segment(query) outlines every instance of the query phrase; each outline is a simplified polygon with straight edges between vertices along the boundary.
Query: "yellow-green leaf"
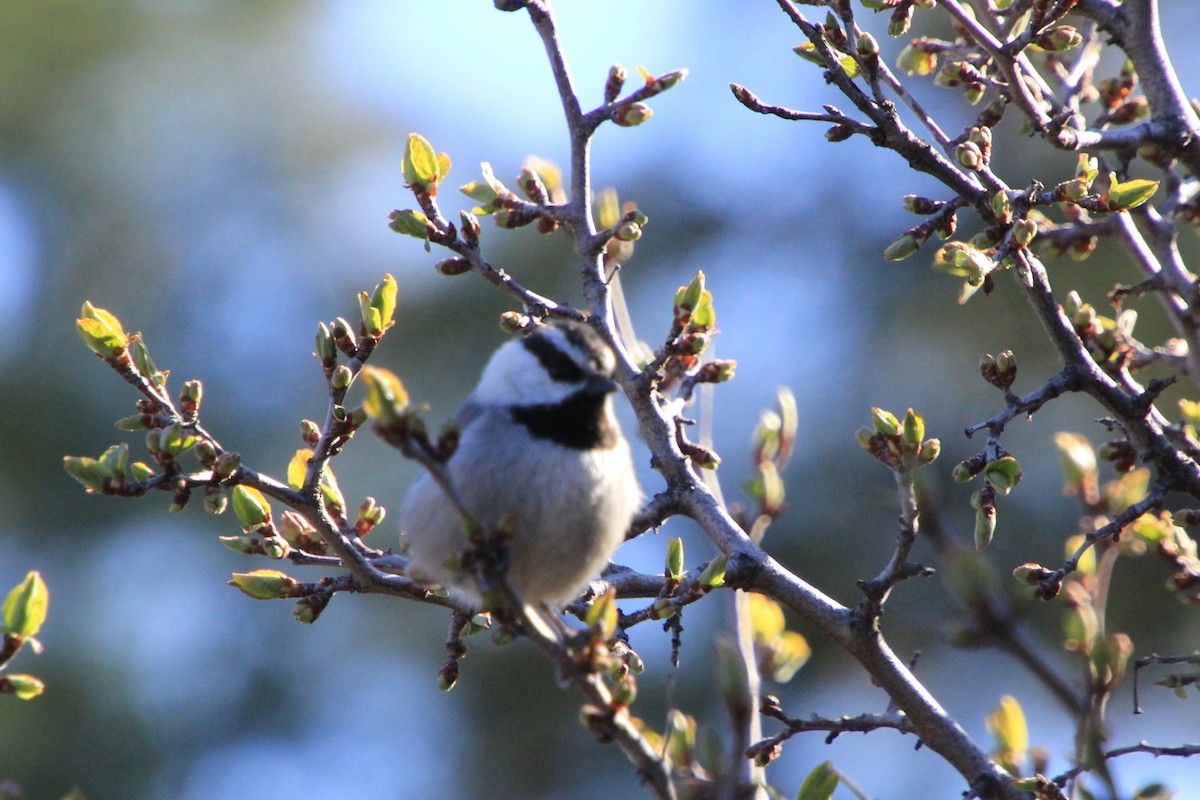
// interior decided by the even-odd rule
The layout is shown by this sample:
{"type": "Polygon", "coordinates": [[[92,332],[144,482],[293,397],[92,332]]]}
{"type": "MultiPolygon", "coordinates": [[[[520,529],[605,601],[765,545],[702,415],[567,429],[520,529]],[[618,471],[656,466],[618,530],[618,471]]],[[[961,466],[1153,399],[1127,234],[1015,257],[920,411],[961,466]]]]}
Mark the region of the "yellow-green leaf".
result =
{"type": "Polygon", "coordinates": [[[828,760],[813,769],[805,779],[797,795],[797,800],[830,800],[839,782],[839,775],[828,760]]]}
{"type": "Polygon", "coordinates": [[[256,528],[269,521],[271,516],[270,506],[265,497],[258,490],[248,486],[239,485],[232,488],[232,503],[235,514],[247,528],[256,528]]]}
{"type": "Polygon", "coordinates": [[[1125,210],[1135,208],[1145,203],[1154,195],[1159,185],[1158,181],[1143,179],[1135,179],[1122,183],[1113,182],[1108,193],[1108,205],[1114,209],[1125,210]]]}
{"type": "Polygon", "coordinates": [[[302,448],[297,450],[290,461],[287,468],[287,481],[290,487],[294,489],[299,489],[303,487],[309,463],[313,454],[313,450],[306,448],[302,448]]]}
{"type": "Polygon", "coordinates": [[[436,152],[427,139],[416,133],[410,133],[408,138],[404,155],[402,161],[402,169],[404,178],[407,184],[415,190],[422,191],[436,185],[439,179],[439,160],[436,152]]]}
{"type": "Polygon", "coordinates": [[[24,637],[33,636],[37,634],[45,620],[48,607],[48,590],[38,571],[30,571],[22,582],[10,591],[3,605],[3,621],[5,631],[24,637]]]}
{"type": "Polygon", "coordinates": [[[384,425],[391,424],[406,411],[409,403],[409,397],[399,377],[390,371],[379,367],[365,366],[360,374],[367,387],[367,392],[364,402],[364,407],[369,417],[384,425]]]}

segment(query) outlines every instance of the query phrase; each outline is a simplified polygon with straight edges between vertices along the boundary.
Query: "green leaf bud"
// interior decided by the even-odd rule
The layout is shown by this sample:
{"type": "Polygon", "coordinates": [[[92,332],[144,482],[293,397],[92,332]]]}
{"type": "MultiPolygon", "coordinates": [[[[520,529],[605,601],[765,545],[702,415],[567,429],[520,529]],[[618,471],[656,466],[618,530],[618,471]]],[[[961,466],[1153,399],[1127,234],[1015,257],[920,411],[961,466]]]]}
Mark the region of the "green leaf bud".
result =
{"type": "Polygon", "coordinates": [[[389,215],[389,228],[397,233],[428,241],[430,237],[430,222],[424,213],[414,210],[393,210],[389,215]]]}
{"type": "Polygon", "coordinates": [[[678,609],[675,603],[667,597],[657,599],[652,605],[650,612],[651,617],[656,620],[664,620],[672,618],[678,613],[678,609]]]}
{"type": "Polygon", "coordinates": [[[283,538],[277,535],[263,537],[261,543],[262,551],[267,557],[278,560],[287,556],[290,551],[288,544],[283,538]]]}
{"type": "Polygon", "coordinates": [[[624,66],[620,64],[614,64],[609,70],[605,84],[604,95],[604,101],[607,105],[613,103],[619,95],[623,87],[627,77],[627,72],[624,66]]]}
{"type": "Polygon", "coordinates": [[[239,485],[232,489],[232,503],[235,514],[245,527],[252,530],[262,527],[271,521],[271,510],[268,502],[259,490],[247,486],[239,485]]]}
{"type": "Polygon", "coordinates": [[[991,205],[997,220],[1000,224],[1008,224],[1012,221],[1013,213],[1013,206],[1010,198],[1005,190],[1001,189],[993,195],[991,205]]]}
{"type": "Polygon", "coordinates": [[[281,572],[274,570],[256,570],[248,573],[233,573],[230,585],[234,586],[252,598],[264,600],[285,598],[290,596],[291,592],[299,586],[299,581],[281,572]]]}
{"type": "Polygon", "coordinates": [[[959,164],[968,169],[975,170],[983,166],[985,162],[983,156],[980,146],[974,142],[970,141],[966,141],[957,145],[955,151],[955,157],[959,164]]]}
{"type": "Polygon", "coordinates": [[[888,261],[902,261],[914,254],[919,250],[921,243],[911,232],[906,232],[890,244],[885,250],[883,254],[883,258],[888,261]]]}
{"type": "Polygon", "coordinates": [[[369,300],[371,307],[377,311],[381,329],[385,331],[392,326],[394,314],[397,305],[398,287],[397,282],[391,274],[385,274],[381,282],[374,287],[369,300]]]}
{"type": "Polygon", "coordinates": [[[1027,219],[1020,219],[1014,223],[1012,231],[1012,242],[1019,248],[1023,248],[1028,247],[1035,237],[1037,232],[1037,224],[1033,220],[1027,219]]]}
{"type": "Polygon", "coordinates": [[[76,457],[68,456],[63,459],[64,470],[74,478],[92,492],[103,493],[117,480],[109,467],[96,459],[88,457],[76,457]]]}
{"type": "Polygon", "coordinates": [[[615,123],[622,127],[633,127],[642,124],[651,118],[653,112],[650,107],[642,103],[632,103],[618,106],[613,113],[612,118],[615,123]]]}
{"type": "Polygon", "coordinates": [[[213,515],[220,515],[224,513],[228,506],[228,499],[222,488],[218,486],[208,486],[205,491],[203,504],[206,512],[213,515]]]}
{"type": "Polygon", "coordinates": [[[241,465],[241,457],[239,453],[226,451],[219,456],[216,463],[215,470],[218,479],[222,481],[227,480],[237,472],[241,465]]]}
{"type": "Polygon", "coordinates": [[[410,133],[402,160],[402,173],[407,186],[417,192],[425,192],[435,188],[444,176],[441,172],[441,165],[438,155],[428,140],[416,133],[410,133]]]}
{"type": "Polygon", "coordinates": [[[219,539],[224,546],[233,551],[242,554],[257,554],[261,552],[258,538],[243,534],[238,535],[220,536],[219,539]]]}
{"type": "Polygon", "coordinates": [[[318,330],[316,338],[316,357],[323,362],[328,362],[336,359],[336,348],[335,343],[328,327],[324,322],[318,323],[318,330]]]}
{"type": "Polygon", "coordinates": [[[723,554],[713,558],[701,573],[697,580],[698,585],[707,591],[723,586],[725,582],[727,562],[727,557],[723,554]]]}
{"type": "Polygon", "coordinates": [[[45,684],[37,678],[26,674],[0,675],[0,693],[10,693],[23,700],[33,699],[44,692],[45,684]]]}
{"type": "Polygon", "coordinates": [[[885,436],[895,436],[900,434],[900,424],[896,417],[890,412],[876,407],[871,407],[871,418],[872,424],[876,432],[885,436]]]}
{"type": "Polygon", "coordinates": [[[936,438],[931,438],[922,442],[918,455],[918,460],[921,465],[927,465],[932,463],[939,457],[941,447],[940,440],[936,438]]]}
{"type": "Polygon", "coordinates": [[[988,547],[994,536],[997,519],[996,511],[994,505],[977,509],[975,517],[974,536],[977,551],[983,551],[988,547]]]}
{"type": "Polygon", "coordinates": [[[676,582],[681,579],[684,569],[684,552],[682,539],[678,537],[673,537],[669,539],[668,545],[666,567],[666,573],[667,577],[676,582]]]}
{"type": "Polygon", "coordinates": [[[915,412],[911,407],[907,411],[903,421],[903,440],[906,446],[915,450],[920,446],[925,434],[925,423],[923,417],[915,412]]]}
{"type": "Polygon", "coordinates": [[[619,241],[626,242],[631,242],[636,241],[641,238],[642,234],[641,226],[631,221],[627,221],[620,224],[614,233],[614,237],[619,241]]]}
{"type": "Polygon", "coordinates": [[[446,276],[455,276],[465,274],[471,270],[471,263],[467,259],[456,257],[452,257],[438,262],[435,266],[435,270],[440,274],[446,276]]]}
{"type": "Polygon", "coordinates": [[[1007,495],[1011,490],[1022,478],[1022,472],[1016,459],[1010,456],[1005,456],[988,463],[984,469],[984,476],[993,487],[1002,495],[1007,495]]]}
{"type": "Polygon", "coordinates": [[[166,428],[162,429],[159,439],[159,448],[160,452],[176,457],[188,451],[196,445],[198,438],[192,430],[184,427],[182,423],[177,422],[166,428]]]}
{"type": "Polygon", "coordinates": [[[343,364],[338,366],[331,375],[330,380],[330,386],[336,390],[343,390],[348,388],[353,380],[354,374],[349,367],[343,364]]]}
{"type": "Polygon", "coordinates": [[[145,481],[153,477],[156,473],[154,469],[143,462],[134,462],[130,467],[130,471],[133,478],[138,481],[145,481]]]}

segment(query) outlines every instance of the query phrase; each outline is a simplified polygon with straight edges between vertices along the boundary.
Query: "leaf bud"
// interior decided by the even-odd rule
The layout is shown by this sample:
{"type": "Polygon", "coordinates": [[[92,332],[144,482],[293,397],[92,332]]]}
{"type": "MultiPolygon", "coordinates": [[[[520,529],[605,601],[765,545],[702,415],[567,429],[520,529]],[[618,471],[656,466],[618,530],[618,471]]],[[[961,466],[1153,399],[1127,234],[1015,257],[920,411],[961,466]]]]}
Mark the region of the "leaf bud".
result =
{"type": "Polygon", "coordinates": [[[895,7],[895,9],[889,21],[888,30],[889,35],[893,37],[900,37],[906,34],[910,28],[914,7],[912,3],[901,3],[895,7]]]}
{"type": "Polygon", "coordinates": [[[996,510],[994,506],[979,507],[976,511],[974,533],[974,539],[977,551],[983,551],[988,547],[994,536],[997,519],[996,510]]]}
{"type": "Polygon", "coordinates": [[[228,499],[221,487],[209,485],[205,490],[203,506],[206,512],[213,515],[220,515],[224,513],[228,505],[228,499]]]}
{"type": "Polygon", "coordinates": [[[469,247],[473,249],[478,249],[481,228],[478,219],[474,214],[464,210],[460,212],[460,227],[464,240],[469,247]]]}
{"type": "Polygon", "coordinates": [[[241,465],[241,457],[239,453],[227,451],[221,454],[216,461],[215,470],[217,478],[221,481],[227,480],[237,472],[241,465]]]}
{"type": "Polygon", "coordinates": [[[524,165],[521,170],[517,179],[517,184],[531,201],[539,205],[546,205],[549,201],[549,195],[546,187],[538,173],[532,166],[524,165]]]}
{"type": "Polygon", "coordinates": [[[927,465],[932,463],[939,457],[941,447],[940,440],[936,438],[931,438],[926,440],[921,444],[918,456],[918,462],[922,465],[927,465]]]}
{"type": "Polygon", "coordinates": [[[26,674],[9,674],[0,676],[0,693],[7,693],[15,695],[18,699],[28,700],[38,696],[44,692],[45,686],[44,682],[33,676],[26,674]]]}
{"type": "Polygon", "coordinates": [[[618,107],[613,113],[612,118],[615,123],[622,127],[633,127],[642,124],[652,116],[653,112],[650,107],[642,103],[627,103],[618,107]]]}
{"type": "Polygon", "coordinates": [[[524,314],[513,311],[508,311],[501,314],[499,320],[499,325],[502,330],[508,333],[515,333],[523,330],[533,323],[531,318],[524,314]]]}
{"type": "Polygon", "coordinates": [[[1037,231],[1037,224],[1033,220],[1027,219],[1020,219],[1014,223],[1012,231],[1012,242],[1019,248],[1026,248],[1035,238],[1037,231]]]}
{"type": "Polygon", "coordinates": [[[883,254],[883,258],[888,261],[899,261],[904,260],[916,253],[919,249],[921,244],[915,236],[910,232],[906,232],[890,244],[885,250],[883,254]]]}
{"type": "Polygon", "coordinates": [[[897,436],[900,432],[900,424],[896,417],[890,412],[876,407],[871,407],[871,418],[872,424],[876,432],[885,436],[897,436]]]}
{"type": "Polygon", "coordinates": [[[614,64],[609,70],[604,91],[604,101],[607,105],[613,103],[619,95],[623,87],[626,80],[627,74],[625,67],[619,64],[614,64]]]}
{"type": "Polygon", "coordinates": [[[712,383],[723,383],[734,377],[737,364],[737,360],[724,360],[718,359],[704,364],[697,373],[697,382],[712,383]]]}
{"type": "Polygon", "coordinates": [[[722,554],[713,559],[709,563],[701,573],[697,580],[698,585],[707,591],[724,585],[726,576],[727,556],[722,554]]]}
{"type": "Polygon", "coordinates": [[[438,262],[435,266],[435,270],[440,274],[446,276],[455,276],[463,274],[470,271],[471,267],[471,263],[466,259],[457,257],[452,257],[438,262]]]}
{"type": "Polygon", "coordinates": [[[357,523],[359,527],[364,527],[370,528],[379,525],[384,519],[386,515],[386,509],[382,506],[378,505],[374,497],[367,497],[360,505],[357,516],[357,523]]]}
{"type": "Polygon", "coordinates": [[[1075,27],[1067,25],[1053,27],[1044,31],[1035,39],[1035,43],[1044,49],[1056,52],[1071,50],[1081,45],[1083,41],[1083,36],[1075,27]]]}
{"type": "Polygon", "coordinates": [[[1008,224],[1012,221],[1013,213],[1013,208],[1011,200],[1004,189],[1000,189],[993,195],[991,203],[994,215],[1000,224],[1008,224]]]}
{"type": "Polygon", "coordinates": [[[145,481],[152,477],[156,474],[153,468],[143,462],[134,462],[130,467],[130,471],[133,478],[138,481],[145,481]]]}
{"type": "Polygon", "coordinates": [[[856,41],[856,50],[858,55],[863,58],[877,57],[880,51],[877,40],[868,32],[862,32],[858,37],[856,41]]]}
{"type": "Polygon", "coordinates": [[[266,556],[276,560],[281,559],[287,556],[290,550],[288,543],[278,535],[271,535],[263,538],[261,542],[261,548],[266,556]]]}
{"type": "Polygon", "coordinates": [[[184,414],[193,415],[198,412],[203,396],[203,389],[202,382],[196,379],[192,379],[184,382],[181,387],[180,394],[180,402],[181,410],[184,414]]]}
{"type": "Polygon", "coordinates": [[[903,440],[905,445],[914,450],[918,449],[924,437],[925,431],[925,425],[923,417],[915,412],[911,407],[907,411],[903,421],[903,440]]]}
{"type": "Polygon", "coordinates": [[[235,514],[247,529],[255,530],[264,526],[271,521],[271,511],[270,506],[265,497],[258,490],[248,486],[238,485],[232,489],[232,503],[235,514]]]}
{"type": "Polygon", "coordinates": [[[327,325],[323,322],[318,323],[318,331],[316,337],[316,348],[315,355],[324,364],[336,359],[336,347],[331,333],[327,325]]]}
{"type": "Polygon", "coordinates": [[[315,447],[321,436],[321,429],[315,421],[308,419],[302,419],[300,422],[300,429],[302,440],[308,447],[315,447]]]}
{"type": "Polygon", "coordinates": [[[984,469],[984,478],[1002,495],[1007,495],[1011,490],[1022,478],[1022,472],[1016,459],[1011,456],[1004,456],[988,463],[984,469]]]}
{"type": "Polygon", "coordinates": [[[656,620],[665,620],[673,617],[677,614],[678,609],[674,602],[668,597],[658,599],[652,604],[650,612],[651,617],[656,620]]]}
{"type": "Polygon", "coordinates": [[[330,379],[330,386],[336,390],[342,390],[348,388],[354,378],[353,373],[348,366],[343,364],[338,366],[333,372],[330,379]]]}
{"type": "Polygon", "coordinates": [[[635,222],[627,221],[620,224],[615,231],[614,236],[618,241],[627,242],[631,242],[636,241],[642,237],[642,227],[635,222]]]}
{"type": "Polygon", "coordinates": [[[210,439],[201,439],[197,444],[195,448],[195,454],[201,465],[207,469],[211,469],[215,464],[218,457],[216,445],[210,439]]]}
{"type": "Polygon", "coordinates": [[[259,538],[243,534],[220,536],[219,540],[224,546],[233,551],[242,554],[260,554],[259,538]]]}
{"type": "Polygon", "coordinates": [[[256,570],[248,573],[233,573],[230,585],[234,586],[252,598],[264,600],[285,598],[300,585],[297,580],[281,572],[274,570],[256,570]]]}
{"type": "Polygon", "coordinates": [[[985,164],[982,151],[979,145],[971,141],[965,141],[956,146],[955,153],[956,161],[967,169],[976,170],[985,164]]]}

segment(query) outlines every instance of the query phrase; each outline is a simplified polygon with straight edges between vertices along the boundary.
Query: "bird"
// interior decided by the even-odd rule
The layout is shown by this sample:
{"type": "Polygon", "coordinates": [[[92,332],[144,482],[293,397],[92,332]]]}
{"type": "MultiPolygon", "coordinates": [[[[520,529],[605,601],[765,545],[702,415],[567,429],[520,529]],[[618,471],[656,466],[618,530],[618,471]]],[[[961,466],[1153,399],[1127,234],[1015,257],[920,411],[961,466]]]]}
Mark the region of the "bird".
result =
{"type": "MultiPolygon", "coordinates": [[[[501,529],[509,533],[506,580],[524,603],[561,607],[578,597],[601,572],[623,540],[642,499],[629,445],[614,412],[616,358],[611,348],[589,323],[573,320],[554,320],[500,346],[487,363],[474,390],[453,418],[461,433],[457,447],[445,465],[445,474],[467,514],[485,535],[501,529]]],[[[413,483],[404,500],[401,515],[402,543],[410,563],[406,574],[419,585],[444,588],[450,596],[478,611],[483,606],[476,575],[462,563],[472,545],[457,506],[429,472],[413,483]]]]}

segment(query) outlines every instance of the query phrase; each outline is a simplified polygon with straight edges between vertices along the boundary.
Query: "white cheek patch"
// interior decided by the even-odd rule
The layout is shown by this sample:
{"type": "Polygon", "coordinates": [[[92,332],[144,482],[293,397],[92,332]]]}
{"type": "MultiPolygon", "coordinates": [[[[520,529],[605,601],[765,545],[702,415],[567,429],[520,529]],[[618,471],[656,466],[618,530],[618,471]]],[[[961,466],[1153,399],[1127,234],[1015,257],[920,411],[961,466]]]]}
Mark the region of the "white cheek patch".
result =
{"type": "Polygon", "coordinates": [[[485,368],[473,396],[476,401],[490,405],[519,405],[552,404],[563,400],[578,389],[578,385],[553,381],[534,355],[525,348],[520,341],[510,341],[498,349],[485,368]]]}

